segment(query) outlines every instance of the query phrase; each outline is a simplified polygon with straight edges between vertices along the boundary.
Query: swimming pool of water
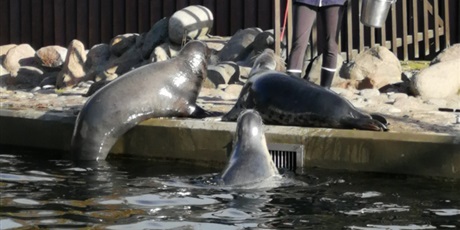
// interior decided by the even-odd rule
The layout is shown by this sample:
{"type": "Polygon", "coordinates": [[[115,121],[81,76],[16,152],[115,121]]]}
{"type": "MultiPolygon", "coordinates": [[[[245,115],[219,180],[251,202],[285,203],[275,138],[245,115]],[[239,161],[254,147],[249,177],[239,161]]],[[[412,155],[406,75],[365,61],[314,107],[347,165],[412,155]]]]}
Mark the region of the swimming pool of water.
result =
{"type": "Polygon", "coordinates": [[[106,162],[79,164],[46,156],[37,157],[40,153],[8,148],[0,148],[0,229],[36,227],[49,228],[74,228],[93,227],[99,229],[287,229],[460,229],[460,182],[456,181],[394,175],[344,172],[310,169],[294,174],[286,173],[283,179],[290,182],[277,187],[262,189],[225,189],[212,183],[211,179],[217,175],[219,171],[188,165],[132,159],[111,159],[106,162]]]}

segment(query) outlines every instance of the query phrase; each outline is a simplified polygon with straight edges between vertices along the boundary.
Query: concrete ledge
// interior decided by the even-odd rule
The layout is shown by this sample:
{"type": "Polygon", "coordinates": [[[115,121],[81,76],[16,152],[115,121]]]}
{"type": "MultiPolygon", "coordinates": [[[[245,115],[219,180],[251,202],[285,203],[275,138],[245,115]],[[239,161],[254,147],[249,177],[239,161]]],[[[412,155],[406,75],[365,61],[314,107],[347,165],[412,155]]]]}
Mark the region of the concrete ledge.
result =
{"type": "MultiPolygon", "coordinates": [[[[304,167],[319,167],[329,169],[340,169],[360,171],[393,173],[460,178],[460,136],[444,134],[359,131],[278,126],[265,126],[266,136],[269,143],[295,144],[304,146],[304,167]]],[[[193,119],[150,119],[140,124],[125,134],[112,149],[112,156],[131,155],[139,157],[187,162],[217,168],[222,168],[226,162],[236,124],[209,120],[205,121],[193,119]]],[[[0,110],[0,144],[68,151],[74,123],[76,116],[67,114],[30,111],[16,111],[0,110]]]]}

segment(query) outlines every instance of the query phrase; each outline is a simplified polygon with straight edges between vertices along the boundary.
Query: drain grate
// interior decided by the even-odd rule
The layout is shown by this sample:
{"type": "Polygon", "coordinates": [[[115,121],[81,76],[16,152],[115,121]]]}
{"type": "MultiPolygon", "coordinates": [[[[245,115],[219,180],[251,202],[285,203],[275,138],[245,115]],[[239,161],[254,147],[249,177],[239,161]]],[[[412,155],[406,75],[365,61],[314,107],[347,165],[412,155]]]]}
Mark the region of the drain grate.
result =
{"type": "Polygon", "coordinates": [[[293,144],[268,143],[267,146],[274,162],[277,168],[282,168],[294,171],[299,167],[303,167],[303,155],[304,149],[303,145],[293,144]]]}

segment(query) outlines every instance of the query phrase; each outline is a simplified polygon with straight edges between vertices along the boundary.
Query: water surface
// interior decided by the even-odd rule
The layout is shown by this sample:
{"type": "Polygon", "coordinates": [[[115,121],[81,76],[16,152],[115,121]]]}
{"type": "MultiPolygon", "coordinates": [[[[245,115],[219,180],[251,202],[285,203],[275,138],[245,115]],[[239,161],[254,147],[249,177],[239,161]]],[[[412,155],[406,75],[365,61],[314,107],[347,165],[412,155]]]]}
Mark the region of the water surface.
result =
{"type": "Polygon", "coordinates": [[[218,171],[189,165],[130,159],[116,159],[90,164],[79,164],[46,156],[40,153],[0,147],[0,229],[37,227],[46,228],[82,228],[86,227],[103,229],[284,229],[460,229],[460,182],[447,180],[379,174],[342,172],[312,169],[301,173],[284,175],[283,180],[290,181],[278,187],[261,189],[226,189],[215,184],[212,179],[218,175],[218,171]]]}

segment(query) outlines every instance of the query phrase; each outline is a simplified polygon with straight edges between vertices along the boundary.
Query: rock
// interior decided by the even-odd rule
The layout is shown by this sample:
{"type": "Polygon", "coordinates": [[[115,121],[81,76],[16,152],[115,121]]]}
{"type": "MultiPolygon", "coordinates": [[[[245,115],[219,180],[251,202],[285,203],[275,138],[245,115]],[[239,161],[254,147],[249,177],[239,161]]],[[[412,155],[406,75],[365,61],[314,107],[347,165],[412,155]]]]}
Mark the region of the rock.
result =
{"type": "Polygon", "coordinates": [[[412,78],[411,85],[411,90],[414,95],[418,95],[426,99],[431,98],[446,98],[458,95],[460,88],[460,76],[459,72],[460,63],[460,59],[452,59],[454,60],[445,61],[432,65],[424,69],[412,78]]]}
{"type": "Polygon", "coordinates": [[[206,36],[212,28],[214,21],[212,12],[207,8],[203,6],[199,5],[192,5],[179,10],[174,13],[169,20],[168,32],[170,41],[176,44],[180,44],[184,43],[184,38],[188,40],[192,39],[193,40],[206,36]]]}
{"type": "Polygon", "coordinates": [[[75,85],[82,80],[86,73],[84,66],[86,61],[86,53],[84,45],[80,41],[75,39],[71,41],[68,47],[68,50],[65,62],[62,69],[57,76],[56,87],[59,88],[69,87],[75,85]]]}
{"type": "Polygon", "coordinates": [[[13,77],[17,75],[20,67],[25,66],[32,66],[36,64],[34,58],[35,54],[35,50],[28,44],[22,44],[17,46],[16,46],[9,49],[9,50],[6,54],[3,61],[3,66],[13,77]]]}
{"type": "Polygon", "coordinates": [[[239,30],[235,33],[221,50],[218,54],[218,61],[232,61],[236,62],[241,60],[248,56],[252,50],[251,48],[248,48],[252,43],[257,35],[263,31],[258,28],[248,28],[243,30],[239,30]]]}
{"type": "Polygon", "coordinates": [[[130,33],[128,34],[118,35],[113,38],[110,42],[110,49],[113,55],[119,57],[128,50],[135,44],[136,44],[136,41],[139,36],[139,34],[134,33],[130,33]]]}
{"type": "Polygon", "coordinates": [[[240,74],[239,71],[239,67],[236,63],[232,62],[223,62],[215,66],[208,66],[207,79],[207,80],[211,82],[213,84],[205,84],[207,87],[211,86],[216,89],[218,85],[223,84],[234,84],[239,82],[239,78],[240,74]]]}
{"type": "Polygon", "coordinates": [[[19,68],[17,75],[12,80],[15,86],[16,85],[22,85],[28,88],[30,87],[34,87],[38,86],[43,79],[43,71],[40,69],[36,67],[32,66],[24,66],[19,68]]]}
{"type": "Polygon", "coordinates": [[[102,44],[93,45],[87,54],[87,59],[85,63],[85,68],[90,69],[97,69],[104,65],[109,61],[111,54],[110,46],[107,44],[102,43],[102,44]]]}
{"type": "Polygon", "coordinates": [[[434,65],[435,64],[443,61],[447,61],[456,59],[460,59],[460,43],[457,43],[445,49],[439,54],[431,61],[430,65],[434,65]]]}
{"type": "Polygon", "coordinates": [[[148,58],[149,56],[156,47],[161,44],[165,42],[168,38],[168,25],[169,19],[167,18],[163,18],[154,24],[150,31],[145,35],[143,44],[141,50],[142,48],[142,54],[144,58],[148,58]]]}
{"type": "Polygon", "coordinates": [[[59,46],[48,46],[40,48],[36,53],[35,56],[37,63],[41,64],[42,66],[47,67],[54,68],[62,66],[64,62],[67,55],[67,49],[63,47],[59,46]]]}
{"type": "Polygon", "coordinates": [[[59,72],[55,71],[54,72],[50,72],[44,73],[43,78],[43,79],[39,84],[40,87],[44,89],[49,88],[53,88],[50,86],[53,86],[55,88],[56,83],[59,72]]]}
{"type": "Polygon", "coordinates": [[[127,51],[121,56],[117,58],[110,60],[105,67],[104,71],[97,75],[94,80],[96,81],[107,80],[112,80],[125,73],[131,70],[140,66],[143,61],[143,57],[141,51],[135,47],[133,47],[127,51]]]}
{"type": "MultiPolygon", "coordinates": [[[[314,82],[314,83],[319,85],[320,83],[321,71],[323,58],[322,54],[321,54],[316,57],[315,57],[311,63],[311,66],[305,66],[303,72],[304,70],[305,75],[308,76],[309,81],[314,82]]],[[[346,84],[345,83],[347,80],[340,77],[339,73],[341,68],[344,61],[343,57],[341,55],[337,55],[337,63],[336,70],[337,70],[334,76],[332,84],[333,87],[340,87],[345,88],[346,84]]]]}
{"type": "Polygon", "coordinates": [[[380,93],[378,89],[362,89],[364,90],[360,90],[359,95],[360,95],[365,98],[369,99],[370,98],[376,97],[380,95],[380,93]]]}
{"type": "Polygon", "coordinates": [[[344,64],[340,70],[340,77],[348,79],[358,81],[357,87],[360,89],[367,88],[376,88],[378,89],[389,84],[393,84],[401,82],[402,67],[396,56],[385,47],[376,46],[358,54],[350,63],[344,64]]]}

